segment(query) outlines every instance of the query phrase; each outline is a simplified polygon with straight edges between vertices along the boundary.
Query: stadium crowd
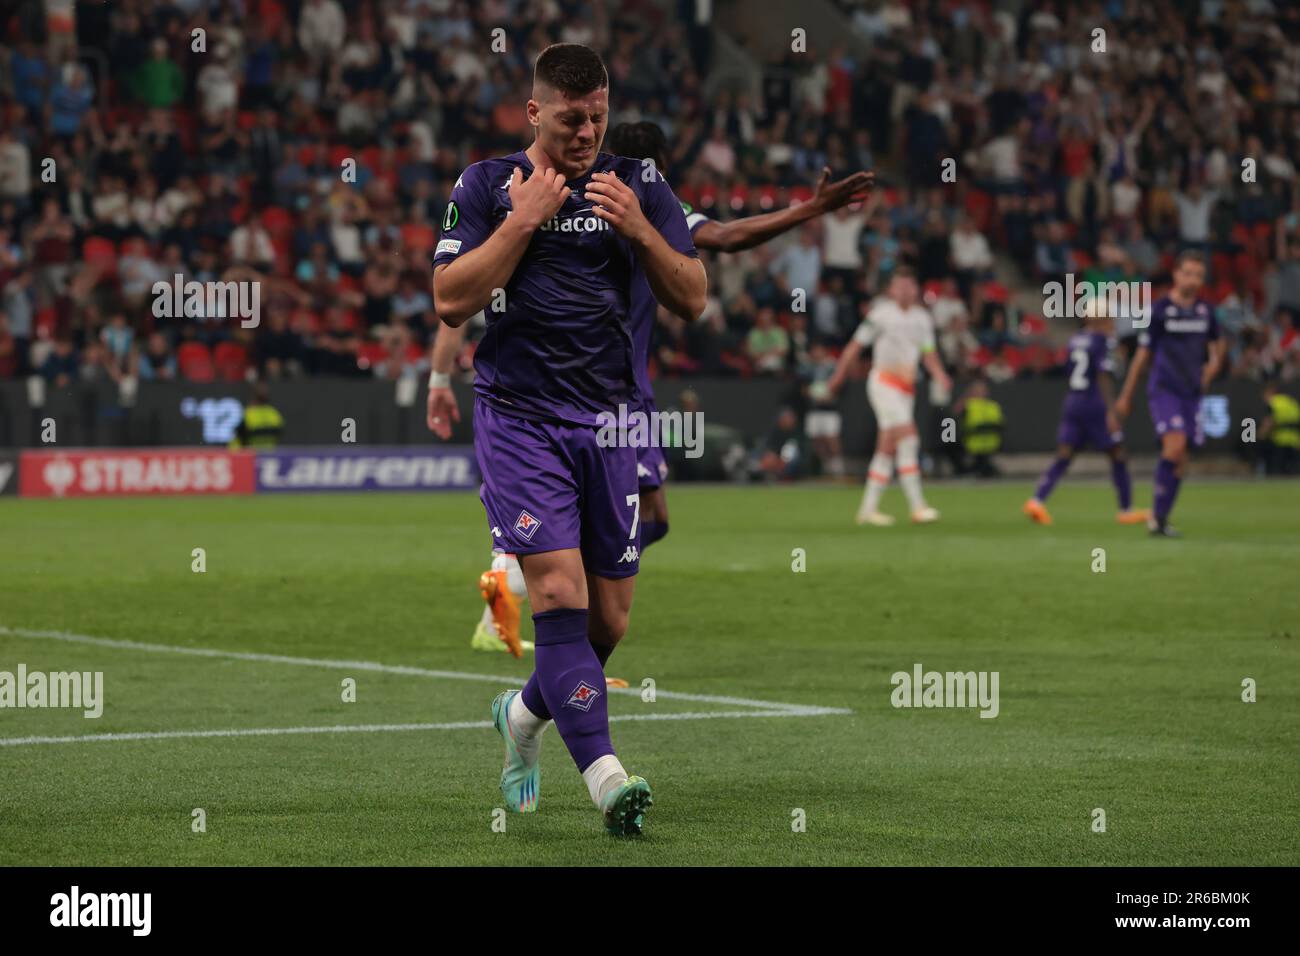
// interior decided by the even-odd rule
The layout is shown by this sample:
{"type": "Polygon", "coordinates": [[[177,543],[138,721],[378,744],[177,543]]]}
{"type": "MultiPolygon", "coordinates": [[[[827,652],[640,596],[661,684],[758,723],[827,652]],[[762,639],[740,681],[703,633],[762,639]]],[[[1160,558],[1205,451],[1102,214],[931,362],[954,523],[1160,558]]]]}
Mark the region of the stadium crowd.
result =
{"type": "Polygon", "coordinates": [[[839,0],[856,42],[769,57],[756,37],[734,36],[761,65],[761,82],[751,91],[708,84],[714,56],[709,30],[648,0],[474,0],[127,0],[78,7],[75,50],[47,42],[41,3],[24,3],[0,28],[0,379],[38,373],[56,386],[79,378],[230,379],[318,374],[399,377],[421,372],[435,327],[428,267],[451,184],[467,163],[523,147],[532,55],[559,39],[593,44],[611,66],[613,122],[655,120],[672,146],[668,176],[685,202],[716,219],[746,216],[808,199],[819,171],[877,170],[879,188],[863,207],[840,210],[755,251],[709,256],[710,299],[703,321],[689,325],[662,312],[653,348],[654,375],[759,375],[818,380],[896,264],[911,261],[922,280],[946,364],[962,378],[1058,374],[1067,320],[1042,318],[1033,291],[1055,278],[1165,282],[1173,255],[1187,247],[1203,250],[1212,267],[1208,293],[1232,336],[1231,375],[1259,380],[1300,376],[1300,194],[1291,157],[1300,153],[1300,13],[1267,0],[1127,3],[839,0]],[[249,330],[223,311],[186,318],[154,317],[151,288],[177,274],[198,281],[259,280],[262,322],[249,330]]]}

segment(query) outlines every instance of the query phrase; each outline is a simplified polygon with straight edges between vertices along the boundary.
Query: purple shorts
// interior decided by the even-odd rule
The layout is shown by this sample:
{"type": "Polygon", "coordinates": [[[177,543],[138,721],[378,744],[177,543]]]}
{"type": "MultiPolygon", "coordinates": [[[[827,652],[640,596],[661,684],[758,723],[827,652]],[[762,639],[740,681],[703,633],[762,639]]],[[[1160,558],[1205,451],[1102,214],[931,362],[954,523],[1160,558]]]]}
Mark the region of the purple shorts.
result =
{"type": "Polygon", "coordinates": [[[639,487],[643,489],[656,489],[662,486],[668,476],[668,467],[661,447],[654,446],[636,448],[637,460],[637,476],[639,487]]]}
{"type": "Polygon", "coordinates": [[[1099,451],[1107,451],[1123,441],[1122,431],[1111,432],[1107,426],[1105,401],[1082,396],[1071,395],[1066,398],[1058,431],[1058,444],[1078,449],[1087,446],[1099,451]]]}
{"type": "Polygon", "coordinates": [[[1199,411],[1200,397],[1186,398],[1167,391],[1153,390],[1148,392],[1148,405],[1151,418],[1158,436],[1163,437],[1166,433],[1180,431],[1185,433],[1189,446],[1200,447],[1204,442],[1204,433],[1199,411]]]}
{"type": "Polygon", "coordinates": [[[580,549],[586,571],[601,577],[620,578],[636,574],[639,568],[640,522],[635,448],[599,446],[597,428],[516,418],[479,397],[474,406],[475,453],[483,481],[480,491],[496,550],[521,555],[573,548],[580,549]]]}

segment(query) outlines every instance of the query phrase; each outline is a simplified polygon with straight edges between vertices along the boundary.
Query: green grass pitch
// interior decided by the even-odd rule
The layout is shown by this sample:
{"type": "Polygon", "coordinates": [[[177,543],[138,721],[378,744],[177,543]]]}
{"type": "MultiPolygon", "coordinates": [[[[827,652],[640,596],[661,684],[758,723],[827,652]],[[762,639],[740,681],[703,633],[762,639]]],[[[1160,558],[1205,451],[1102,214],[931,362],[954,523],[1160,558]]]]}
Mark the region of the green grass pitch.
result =
{"type": "MultiPolygon", "coordinates": [[[[1110,488],[1067,481],[1052,500],[1054,527],[1033,527],[1018,513],[1026,485],[933,485],[943,521],[933,527],[855,528],[856,487],[669,488],[672,533],[644,556],[629,636],[610,662],[609,673],[662,691],[851,710],[851,714],[618,721],[612,731],[624,765],[651,781],[657,802],[641,841],[609,839],[555,730],[544,737],[540,812],[493,827],[502,746],[485,722],[496,690],[523,684],[528,664],[468,649],[488,543],[481,506],[472,494],[0,501],[0,669],[104,671],[106,710],[98,721],[67,710],[0,709],[0,739],[173,731],[169,738],[0,744],[0,864],[729,864],[1296,865],[1299,861],[1300,601],[1300,488],[1293,484],[1192,481],[1186,483],[1176,516],[1185,540],[1150,540],[1142,528],[1116,526],[1110,488]],[[1000,716],[981,720],[975,710],[892,708],[890,676],[919,662],[928,670],[1000,672],[1000,716]],[[486,675],[500,681],[149,650],[32,636],[38,630],[150,644],[486,675]],[[399,724],[471,725],[422,730],[190,737],[186,732],[399,724]],[[1257,681],[1257,703],[1242,702],[1243,679],[1257,681]],[[206,573],[192,572],[193,548],[206,550],[206,573]],[[356,679],[356,702],[342,701],[341,681],[356,679]],[[792,572],[793,549],[806,552],[806,572],[792,572]],[[194,809],[205,811],[207,832],[192,831],[194,809]],[[1093,573],[1095,548],[1105,549],[1105,573],[1093,573]],[[1094,809],[1105,810],[1106,832],[1093,832],[1094,809]]],[[[746,710],[724,703],[613,695],[614,716],[746,710]]],[[[899,491],[889,491],[886,507],[901,514],[899,491]]]]}

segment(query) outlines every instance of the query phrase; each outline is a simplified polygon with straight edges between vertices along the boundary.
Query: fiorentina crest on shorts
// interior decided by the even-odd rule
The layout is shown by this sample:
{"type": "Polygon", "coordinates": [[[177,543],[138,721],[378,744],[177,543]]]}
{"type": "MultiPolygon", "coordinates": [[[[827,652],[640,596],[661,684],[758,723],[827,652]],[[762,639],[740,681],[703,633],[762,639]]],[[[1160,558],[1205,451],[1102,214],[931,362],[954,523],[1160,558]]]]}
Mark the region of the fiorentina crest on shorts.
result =
{"type": "Polygon", "coordinates": [[[525,510],[521,512],[514,525],[514,529],[526,540],[531,540],[542,522],[525,510]]]}
{"type": "Polygon", "coordinates": [[[585,712],[589,711],[596,699],[600,695],[600,691],[584,681],[580,681],[571,693],[564,706],[572,706],[585,712]]]}

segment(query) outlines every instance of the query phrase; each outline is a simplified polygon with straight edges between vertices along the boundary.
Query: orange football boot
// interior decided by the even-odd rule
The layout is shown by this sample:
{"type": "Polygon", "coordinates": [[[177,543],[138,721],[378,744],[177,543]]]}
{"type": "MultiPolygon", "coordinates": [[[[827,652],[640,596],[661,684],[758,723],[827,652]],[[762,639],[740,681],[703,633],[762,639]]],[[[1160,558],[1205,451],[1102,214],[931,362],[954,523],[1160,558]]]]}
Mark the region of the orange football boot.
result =
{"type": "Polygon", "coordinates": [[[1151,512],[1146,509],[1129,509],[1131,510],[1118,512],[1116,516],[1117,523],[1124,525],[1143,524],[1147,523],[1151,517],[1151,512]]]}
{"type": "Polygon", "coordinates": [[[628,681],[624,679],[613,677],[606,677],[606,681],[607,687],[612,688],[625,689],[630,686],[628,681]]]}
{"type": "Polygon", "coordinates": [[[479,580],[479,590],[491,611],[498,635],[515,658],[522,658],[523,652],[519,631],[521,613],[519,603],[508,586],[506,570],[490,570],[483,572],[479,580]]]}
{"type": "Polygon", "coordinates": [[[1051,517],[1044,505],[1040,502],[1034,499],[1030,499],[1024,504],[1022,509],[1023,513],[1036,523],[1043,525],[1051,525],[1052,521],[1051,517]]]}

